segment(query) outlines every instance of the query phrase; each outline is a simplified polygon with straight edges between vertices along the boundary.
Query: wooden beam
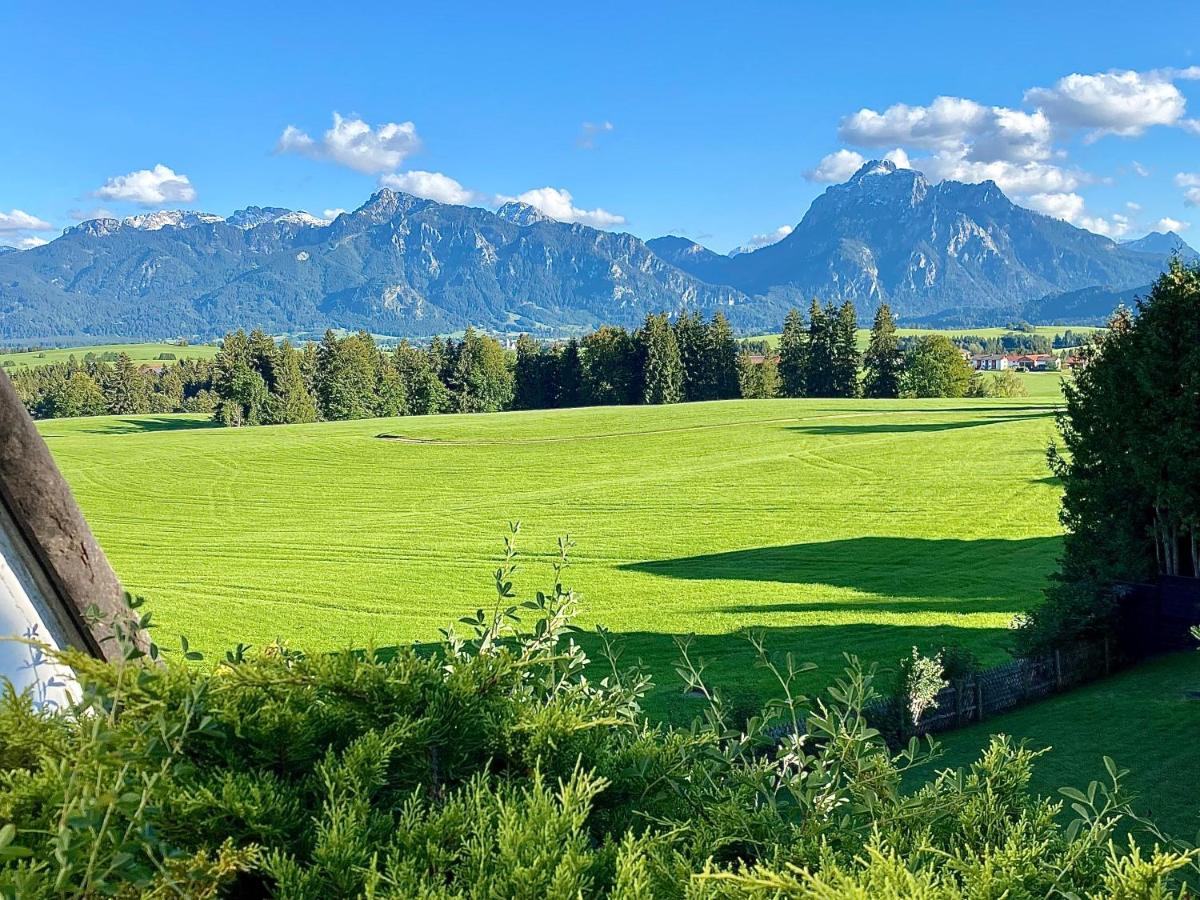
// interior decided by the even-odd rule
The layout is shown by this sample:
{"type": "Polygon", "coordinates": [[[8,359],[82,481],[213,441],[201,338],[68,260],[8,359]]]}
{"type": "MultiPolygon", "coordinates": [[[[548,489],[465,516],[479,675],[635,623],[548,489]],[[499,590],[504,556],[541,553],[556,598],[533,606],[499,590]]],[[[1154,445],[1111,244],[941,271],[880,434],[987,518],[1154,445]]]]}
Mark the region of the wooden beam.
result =
{"type": "MultiPolygon", "coordinates": [[[[0,524],[15,528],[24,560],[49,587],[45,601],[50,606],[48,626],[57,631],[56,639],[101,658],[114,659],[121,655],[115,641],[107,640],[109,628],[90,624],[85,613],[94,606],[103,622],[128,621],[130,616],[119,581],[95,539],[47,447],[6,373],[0,372],[0,524]]],[[[145,643],[145,635],[138,635],[138,640],[145,643]]]]}

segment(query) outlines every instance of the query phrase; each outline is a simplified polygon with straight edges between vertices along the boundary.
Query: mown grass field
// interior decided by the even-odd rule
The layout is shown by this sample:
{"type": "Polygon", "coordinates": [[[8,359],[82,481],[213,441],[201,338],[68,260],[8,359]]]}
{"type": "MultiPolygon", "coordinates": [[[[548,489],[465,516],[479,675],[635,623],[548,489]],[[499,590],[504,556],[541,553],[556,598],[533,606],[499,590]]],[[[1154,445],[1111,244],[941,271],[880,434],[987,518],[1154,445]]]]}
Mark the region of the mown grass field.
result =
{"type": "Polygon", "coordinates": [[[1031,747],[1050,750],[1035,766],[1034,786],[1041,792],[1063,800],[1056,790],[1064,785],[1085,788],[1091,780],[1107,780],[1102,757],[1107,754],[1130,771],[1124,784],[1137,799],[1136,808],[1174,836],[1194,841],[1200,828],[1200,810],[1194,788],[1194,773],[1200,770],[1200,744],[1194,738],[1200,731],[1200,700],[1188,694],[1200,690],[1200,653],[1185,652],[1154,659],[1136,668],[958,731],[937,736],[945,751],[936,768],[968,765],[988,742],[991,733],[1002,732],[1027,741],[1031,747]]]}
{"type": "Polygon", "coordinates": [[[860,401],[786,400],[379,420],[228,430],[187,415],[46,421],[39,425],[125,585],[148,598],[165,636],[184,632],[204,652],[280,638],[313,650],[426,640],[463,614],[492,605],[491,576],[508,520],[521,519],[526,557],[516,583],[526,593],[547,586],[555,537],[568,532],[579,542],[569,580],[584,598],[584,623],[602,623],[624,636],[627,662],[640,657],[656,675],[655,713],[673,718],[692,715],[673,673],[674,636],[694,631],[713,680],[734,695],[756,693],[765,685],[739,629],[764,627],[773,646],[821,664],[812,688],[832,678],[846,651],[891,665],[914,645],[966,644],[988,661],[1001,658],[1010,616],[1036,601],[1059,548],[1058,490],[1047,472],[1043,451],[1052,435],[1057,376],[1028,376],[1041,396],[1024,400],[860,401]]]}
{"type": "Polygon", "coordinates": [[[0,349],[0,364],[10,371],[26,368],[65,362],[72,356],[81,362],[89,352],[99,357],[106,353],[126,353],[135,364],[157,361],[161,353],[174,354],[176,359],[195,358],[214,358],[219,348],[209,344],[181,346],[169,343],[132,343],[125,344],[93,345],[22,352],[18,353],[0,349]]]}

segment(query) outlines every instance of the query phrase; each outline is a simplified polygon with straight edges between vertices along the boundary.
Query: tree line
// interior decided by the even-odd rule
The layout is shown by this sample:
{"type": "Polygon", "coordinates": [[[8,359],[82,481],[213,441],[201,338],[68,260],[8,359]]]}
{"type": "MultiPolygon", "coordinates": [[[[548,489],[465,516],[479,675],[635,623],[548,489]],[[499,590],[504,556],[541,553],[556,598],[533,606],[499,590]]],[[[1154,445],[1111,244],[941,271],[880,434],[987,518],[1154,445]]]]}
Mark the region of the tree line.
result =
{"type": "Polygon", "coordinates": [[[1162,575],[1200,578],[1200,352],[1200,268],[1175,260],[1133,312],[1120,307],[1104,331],[1093,333],[1081,351],[1088,364],[1064,387],[1065,407],[1058,419],[1062,445],[1050,447],[1051,468],[1064,487],[1060,519],[1066,529],[1060,566],[1043,605],[1030,613],[1022,630],[1025,643],[1036,649],[1117,628],[1114,587],[1121,583],[1146,583],[1162,575]]]}
{"type": "Polygon", "coordinates": [[[930,335],[901,341],[888,305],[878,309],[865,355],[857,346],[857,311],[850,301],[837,305],[813,301],[806,315],[794,308],[786,317],[776,352],[767,341],[738,341],[724,315],[649,313],[638,330],[607,325],[579,338],[545,343],[523,334],[509,351],[492,337],[469,328],[460,339],[435,338],[425,346],[406,342],[385,349],[366,331],[341,336],[329,330],[319,342],[296,346],[256,330],[229,332],[214,360],[185,360],[152,367],[139,366],[123,353],[113,362],[93,357],[18,371],[12,376],[31,413],[40,418],[181,411],[207,413],[226,426],[296,423],[376,417],[629,404],[661,404],[742,398],[807,397],[835,398],[952,397],[987,394],[1013,396],[1024,392],[1018,377],[1008,372],[988,381],[973,371],[958,348],[944,335],[930,335]]]}

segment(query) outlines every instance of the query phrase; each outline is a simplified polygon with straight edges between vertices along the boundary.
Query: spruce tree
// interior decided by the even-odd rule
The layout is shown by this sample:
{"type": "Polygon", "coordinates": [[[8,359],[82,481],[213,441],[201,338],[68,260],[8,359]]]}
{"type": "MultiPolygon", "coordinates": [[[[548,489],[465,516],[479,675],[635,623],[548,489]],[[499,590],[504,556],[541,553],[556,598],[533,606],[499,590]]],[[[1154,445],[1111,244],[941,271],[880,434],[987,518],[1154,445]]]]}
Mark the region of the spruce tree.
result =
{"type": "Polygon", "coordinates": [[[151,386],[147,378],[125,353],[121,353],[114,365],[107,383],[102,386],[108,403],[108,411],[112,414],[141,414],[150,412],[151,386]]]}
{"type": "Polygon", "coordinates": [[[429,415],[439,413],[445,404],[445,390],[434,364],[434,356],[402,340],[393,354],[392,364],[404,386],[405,405],[402,412],[407,415],[429,415]]]}
{"type": "Polygon", "coordinates": [[[896,330],[895,322],[888,304],[883,302],[876,312],[871,331],[870,342],[864,358],[865,375],[864,392],[867,398],[899,398],[903,361],[896,330]]]}
{"type": "Polygon", "coordinates": [[[813,298],[810,309],[805,376],[805,392],[808,397],[829,397],[836,396],[834,389],[834,322],[836,311],[832,305],[822,306],[818,300],[813,298]]]}
{"type": "Polygon", "coordinates": [[[679,352],[683,375],[683,399],[690,402],[713,399],[715,386],[710,355],[708,330],[700,314],[685,312],[679,315],[674,324],[673,328],[679,352]]]}
{"type": "Polygon", "coordinates": [[[785,397],[801,397],[805,395],[807,383],[807,337],[802,313],[793,307],[786,316],[779,345],[779,355],[778,370],[781,394],[785,397]]]}
{"type": "Polygon", "coordinates": [[[514,371],[514,384],[513,407],[517,409],[536,409],[545,408],[551,404],[547,402],[545,378],[542,363],[542,350],[531,336],[523,333],[518,338],[516,344],[516,357],[514,371]]]}
{"type": "Polygon", "coordinates": [[[579,341],[573,337],[568,340],[557,358],[558,372],[556,405],[560,407],[577,407],[583,404],[583,369],[579,341]]]}
{"type": "Polygon", "coordinates": [[[273,384],[267,404],[265,422],[277,424],[314,422],[318,418],[316,402],[305,381],[302,369],[302,353],[296,350],[285,340],[275,352],[271,361],[269,386],[273,384]]]}
{"type": "Polygon", "coordinates": [[[832,376],[831,381],[832,395],[838,397],[857,397],[859,393],[859,353],[857,347],[857,315],[853,302],[847,299],[837,311],[837,315],[833,320],[831,339],[832,376]]]}
{"type": "Polygon", "coordinates": [[[738,365],[738,347],[731,328],[723,313],[718,311],[714,316],[707,330],[707,345],[712,387],[712,398],[717,399],[735,399],[741,396],[738,365]]]}
{"type": "Polygon", "coordinates": [[[638,336],[643,362],[643,383],[642,402],[649,404],[665,404],[681,402],[683,374],[676,338],[665,314],[649,314],[638,336]]]}

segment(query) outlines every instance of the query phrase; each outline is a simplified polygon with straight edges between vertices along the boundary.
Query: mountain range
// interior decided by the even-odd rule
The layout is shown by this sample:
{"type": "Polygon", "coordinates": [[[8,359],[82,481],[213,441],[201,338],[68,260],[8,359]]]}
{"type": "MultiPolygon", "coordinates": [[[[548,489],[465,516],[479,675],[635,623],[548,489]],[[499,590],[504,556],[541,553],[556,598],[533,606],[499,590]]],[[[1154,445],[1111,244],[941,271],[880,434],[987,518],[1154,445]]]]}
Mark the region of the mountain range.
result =
{"type": "Polygon", "coordinates": [[[1079,323],[1103,318],[1117,302],[1144,291],[1174,253],[1192,261],[1200,257],[1176,235],[1156,233],[1125,245],[1013,204],[994,183],[928,182],[920,172],[875,160],[816,199],[796,228],[776,244],[727,256],[675,235],[649,240],[555,220],[530,205],[510,201],[495,211],[440,203],[383,188],[357,209],[328,221],[303,211],[253,206],[224,217],[202,212],[172,210],[82,222],[40,248],[0,253],[0,340],[207,338],[236,327],[261,327],[272,333],[309,334],[331,327],[363,328],[379,334],[419,336],[456,331],[469,324],[499,332],[555,335],[610,324],[637,325],[649,311],[722,311],[742,330],[776,329],[791,305],[806,305],[810,297],[855,301],[864,320],[885,300],[906,324],[994,325],[1017,318],[1079,323]]]}

